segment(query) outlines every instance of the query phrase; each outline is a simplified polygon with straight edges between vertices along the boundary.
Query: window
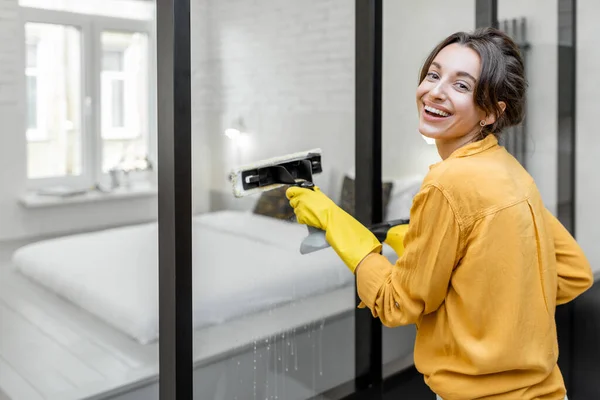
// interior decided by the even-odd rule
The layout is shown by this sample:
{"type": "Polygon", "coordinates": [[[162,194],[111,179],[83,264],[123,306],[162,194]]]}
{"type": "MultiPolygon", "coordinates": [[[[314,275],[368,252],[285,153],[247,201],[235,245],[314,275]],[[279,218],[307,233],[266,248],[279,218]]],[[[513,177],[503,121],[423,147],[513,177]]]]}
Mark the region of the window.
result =
{"type": "Polygon", "coordinates": [[[26,86],[28,158],[28,176],[33,179],[61,176],[80,176],[82,172],[82,152],[81,105],[78,101],[81,97],[81,66],[78,61],[81,55],[81,32],[78,28],[66,25],[28,22],[25,26],[26,44],[26,86]]]}
{"type": "MultiPolygon", "coordinates": [[[[119,0],[119,7],[107,0],[52,1],[48,0],[20,0],[25,21],[25,80],[26,128],[29,183],[34,188],[56,184],[88,187],[109,182],[109,171],[114,168],[135,169],[144,165],[142,161],[154,158],[153,143],[155,129],[152,112],[154,87],[151,83],[152,57],[153,53],[150,47],[153,12],[153,2],[134,0],[119,0]],[[140,16],[147,16],[148,20],[140,20],[140,16]]],[[[148,176],[134,173],[127,174],[132,178],[148,176]]]]}
{"type": "Polygon", "coordinates": [[[148,36],[141,33],[134,33],[106,31],[101,34],[102,52],[101,92],[102,102],[101,110],[102,122],[103,156],[102,160],[103,171],[107,172],[111,167],[124,159],[139,158],[143,156],[144,149],[148,147],[147,138],[144,132],[148,130],[148,108],[147,101],[148,97],[147,84],[148,80],[147,71],[148,36]]]}

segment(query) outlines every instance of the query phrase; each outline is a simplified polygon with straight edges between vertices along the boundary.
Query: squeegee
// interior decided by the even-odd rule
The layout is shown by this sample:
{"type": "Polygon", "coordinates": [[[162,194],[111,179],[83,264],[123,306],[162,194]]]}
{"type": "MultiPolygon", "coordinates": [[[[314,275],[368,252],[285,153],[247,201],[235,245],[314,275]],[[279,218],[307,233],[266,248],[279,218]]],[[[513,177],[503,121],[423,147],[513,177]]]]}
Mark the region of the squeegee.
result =
{"type": "MultiPolygon", "coordinates": [[[[233,169],[230,174],[230,180],[232,184],[234,197],[239,198],[275,189],[287,185],[293,185],[309,189],[314,189],[313,176],[322,172],[321,149],[310,150],[267,159],[233,169]]],[[[304,239],[300,246],[300,254],[306,254],[328,246],[325,236],[325,232],[314,227],[308,226],[309,235],[304,239]]]]}
{"type": "Polygon", "coordinates": [[[233,186],[233,190],[234,196],[239,198],[278,188],[284,185],[295,185],[308,188],[314,187],[312,180],[314,175],[322,172],[321,157],[321,149],[315,149],[291,154],[285,156],[275,157],[239,167],[231,171],[230,176],[230,180],[233,186]]]}
{"type": "MultiPolygon", "coordinates": [[[[313,175],[317,174],[322,172],[321,149],[311,150],[263,160],[237,168],[231,171],[230,178],[233,188],[233,193],[235,197],[239,198],[275,189],[287,185],[294,185],[309,189],[314,188],[313,175]]],[[[369,229],[377,238],[380,242],[391,244],[401,239],[397,238],[395,227],[408,224],[409,219],[400,219],[372,225],[369,229]]],[[[307,254],[326,248],[330,246],[326,239],[325,232],[314,227],[308,226],[309,235],[303,240],[300,246],[300,254],[307,254]]]]}

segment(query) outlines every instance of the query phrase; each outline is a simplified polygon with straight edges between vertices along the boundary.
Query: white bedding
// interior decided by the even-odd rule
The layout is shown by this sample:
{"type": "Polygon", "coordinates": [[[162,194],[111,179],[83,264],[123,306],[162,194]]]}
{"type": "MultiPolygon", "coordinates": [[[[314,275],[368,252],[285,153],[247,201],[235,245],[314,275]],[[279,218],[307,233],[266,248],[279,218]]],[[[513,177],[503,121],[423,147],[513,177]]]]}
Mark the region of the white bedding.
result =
{"type": "MultiPolygon", "coordinates": [[[[355,278],[330,248],[307,255],[300,255],[298,246],[307,233],[305,226],[245,212],[233,211],[221,211],[195,217],[193,221],[193,303],[194,327],[198,328],[219,323],[280,304],[351,284],[355,278]]],[[[47,240],[22,247],[13,254],[13,262],[21,273],[108,323],[141,343],[148,343],[158,338],[158,229],[156,223],[145,224],[47,240]]],[[[393,252],[386,247],[386,255],[393,258],[393,252]]]]}

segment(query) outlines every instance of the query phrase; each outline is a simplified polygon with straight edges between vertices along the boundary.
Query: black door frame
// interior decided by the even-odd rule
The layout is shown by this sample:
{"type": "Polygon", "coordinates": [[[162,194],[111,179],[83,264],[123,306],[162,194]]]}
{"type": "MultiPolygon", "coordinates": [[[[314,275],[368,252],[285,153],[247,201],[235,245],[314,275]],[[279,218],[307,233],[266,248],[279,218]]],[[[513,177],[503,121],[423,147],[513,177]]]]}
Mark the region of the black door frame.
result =
{"type": "Polygon", "coordinates": [[[575,201],[576,189],[575,185],[576,149],[576,55],[577,36],[576,31],[577,23],[576,12],[577,0],[558,0],[558,28],[557,32],[558,46],[558,107],[557,111],[559,143],[565,144],[565,148],[571,151],[565,152],[558,148],[558,171],[566,170],[569,174],[558,174],[558,193],[564,192],[569,194],[568,201],[562,204],[558,203],[558,217],[568,230],[575,236],[576,218],[575,201]]]}
{"type": "Polygon", "coordinates": [[[475,5],[475,28],[487,27],[491,27],[498,28],[498,0],[476,0],[475,5]]]}
{"type": "Polygon", "coordinates": [[[159,391],[161,400],[191,400],[193,396],[192,264],[192,154],[191,103],[191,63],[190,0],[156,0],[157,37],[157,63],[158,179],[159,312],[159,391]]]}
{"type": "MultiPolygon", "coordinates": [[[[383,20],[382,0],[355,0],[355,165],[356,173],[355,208],[356,218],[366,226],[383,221],[382,172],[382,55],[383,38],[382,36],[383,20]]],[[[369,310],[356,308],[354,317],[355,329],[355,372],[356,391],[374,390],[382,384],[382,325],[378,319],[373,318],[369,310]]],[[[356,294],[357,305],[361,301],[356,294]]]]}
{"type": "MultiPolygon", "coordinates": [[[[558,106],[556,111],[558,122],[557,171],[568,171],[567,174],[558,173],[557,190],[557,217],[575,238],[576,216],[576,100],[576,89],[577,19],[576,15],[577,5],[577,0],[558,0],[557,53],[558,57],[557,90],[558,106]],[[560,203],[561,193],[566,193],[568,200],[564,203],[560,203]]],[[[576,316],[578,299],[557,308],[556,315],[557,330],[559,342],[559,364],[570,398],[574,398],[577,392],[573,373],[576,367],[576,348],[578,344],[575,320],[576,316]]]]}
{"type": "MultiPolygon", "coordinates": [[[[192,200],[191,50],[190,0],[156,0],[157,17],[158,105],[158,216],[159,240],[159,381],[160,400],[188,400],[193,398],[192,263],[192,200]]],[[[383,22],[382,0],[355,0],[355,36],[356,64],[355,119],[356,210],[357,218],[365,224],[380,222],[383,216],[381,167],[382,149],[381,115],[383,22]]],[[[373,318],[367,310],[355,309],[355,355],[356,379],[328,392],[329,398],[380,400],[386,388],[401,384],[405,377],[403,372],[382,379],[382,329],[379,320],[373,318]]],[[[563,93],[565,86],[559,85],[559,99],[568,98],[571,126],[568,136],[573,150],[572,157],[566,161],[571,169],[571,182],[559,183],[559,187],[569,187],[573,201],[569,214],[574,225],[575,87],[573,83],[570,94],[563,93]]],[[[476,26],[497,26],[497,0],[475,0],[476,26]]],[[[559,66],[559,81],[565,78],[574,83],[575,71],[575,51],[572,52],[568,65],[559,66]]],[[[573,11],[572,46],[575,50],[575,0],[559,0],[559,4],[570,3],[573,11]]],[[[572,338],[569,323],[563,337],[572,338]]],[[[570,308],[566,320],[572,321],[570,308]]]]}

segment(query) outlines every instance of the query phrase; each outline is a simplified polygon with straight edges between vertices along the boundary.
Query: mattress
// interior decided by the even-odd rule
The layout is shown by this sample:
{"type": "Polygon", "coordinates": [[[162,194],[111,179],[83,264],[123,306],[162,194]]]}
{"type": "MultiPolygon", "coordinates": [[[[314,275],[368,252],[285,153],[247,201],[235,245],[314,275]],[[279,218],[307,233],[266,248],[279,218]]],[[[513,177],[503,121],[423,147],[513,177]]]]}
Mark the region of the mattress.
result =
{"type": "MultiPolygon", "coordinates": [[[[354,277],[331,248],[303,256],[299,252],[300,241],[307,235],[306,226],[246,212],[228,210],[196,216],[193,220],[193,324],[195,329],[222,323],[235,318],[352,284],[354,277]]],[[[158,227],[155,222],[41,241],[21,247],[13,254],[13,263],[21,274],[97,317],[142,344],[158,339],[158,227]]],[[[388,247],[386,255],[394,256],[388,247]]]]}

